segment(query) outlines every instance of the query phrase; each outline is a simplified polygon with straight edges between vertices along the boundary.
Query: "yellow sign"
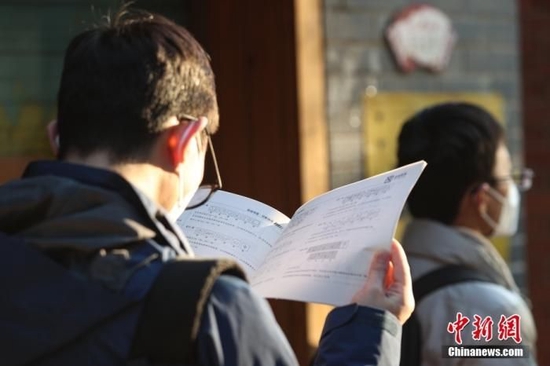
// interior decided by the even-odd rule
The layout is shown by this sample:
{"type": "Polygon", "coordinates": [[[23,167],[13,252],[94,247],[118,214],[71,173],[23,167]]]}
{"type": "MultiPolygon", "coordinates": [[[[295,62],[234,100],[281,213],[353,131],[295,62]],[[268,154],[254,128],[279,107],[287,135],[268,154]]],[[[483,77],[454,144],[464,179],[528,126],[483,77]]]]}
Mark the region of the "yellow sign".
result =
{"type": "Polygon", "coordinates": [[[54,107],[46,107],[42,104],[30,102],[31,103],[21,103],[14,106],[0,105],[0,184],[13,179],[20,177],[26,165],[30,161],[42,158],[51,158],[53,154],[48,141],[46,130],[46,123],[55,117],[55,111],[54,107]]]}
{"type": "MultiPolygon", "coordinates": [[[[397,139],[403,123],[415,113],[429,106],[440,103],[455,101],[468,102],[482,106],[498,120],[504,123],[504,100],[499,94],[493,93],[432,93],[410,92],[386,92],[373,95],[367,94],[364,100],[365,104],[364,113],[364,153],[365,171],[368,177],[396,167],[397,159],[397,139]]],[[[505,238],[499,238],[492,241],[504,258],[508,261],[510,250],[509,240],[505,238]]],[[[407,218],[403,216],[395,237],[400,238],[407,218]]]]}
{"type": "Polygon", "coordinates": [[[51,156],[51,150],[48,140],[46,130],[46,125],[49,120],[53,119],[53,114],[51,110],[46,110],[41,104],[35,103],[29,103],[24,105],[19,109],[15,120],[11,119],[5,108],[0,104],[0,157],[15,157],[27,155],[36,155],[51,156]]]}

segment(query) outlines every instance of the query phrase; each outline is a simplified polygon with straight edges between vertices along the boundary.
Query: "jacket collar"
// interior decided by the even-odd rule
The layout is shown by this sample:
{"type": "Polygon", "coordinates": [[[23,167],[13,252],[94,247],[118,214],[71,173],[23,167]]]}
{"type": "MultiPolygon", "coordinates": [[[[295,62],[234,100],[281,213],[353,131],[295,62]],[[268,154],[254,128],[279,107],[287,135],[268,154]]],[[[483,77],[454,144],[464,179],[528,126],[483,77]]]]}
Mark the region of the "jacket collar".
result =
{"type": "Polygon", "coordinates": [[[69,179],[85,185],[96,187],[115,193],[123,198],[135,211],[144,225],[155,232],[154,239],[162,245],[168,245],[175,249],[177,254],[193,255],[193,252],[187,240],[179,228],[168,219],[165,211],[121,176],[114,172],[84,165],[58,161],[37,161],[29,164],[23,174],[23,180],[42,177],[52,176],[69,179]]]}
{"type": "Polygon", "coordinates": [[[110,171],[89,166],[59,161],[37,161],[29,163],[23,174],[23,178],[30,178],[51,175],[71,179],[87,185],[97,186],[117,193],[122,196],[137,209],[141,210],[145,208],[147,213],[151,213],[157,209],[152,202],[135,190],[129,182],[119,175],[110,171]]]}
{"type": "Polygon", "coordinates": [[[519,292],[507,265],[492,243],[480,234],[466,228],[449,226],[428,219],[413,219],[406,228],[402,241],[408,255],[423,258],[444,265],[463,265],[477,270],[484,273],[506,288],[519,292]]]}

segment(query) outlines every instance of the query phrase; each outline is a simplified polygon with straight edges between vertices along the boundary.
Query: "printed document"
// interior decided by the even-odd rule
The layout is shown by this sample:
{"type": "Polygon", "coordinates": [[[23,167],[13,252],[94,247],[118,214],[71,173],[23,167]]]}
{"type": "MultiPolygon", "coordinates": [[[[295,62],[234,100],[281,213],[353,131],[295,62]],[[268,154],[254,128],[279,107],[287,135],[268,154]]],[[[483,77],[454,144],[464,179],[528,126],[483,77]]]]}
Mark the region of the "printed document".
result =
{"type": "Polygon", "coordinates": [[[252,286],[263,297],[330,304],[336,306],[350,303],[351,298],[364,283],[373,254],[376,250],[389,250],[397,223],[409,193],[426,165],[423,160],[403,167],[334,189],[311,200],[300,207],[290,218],[270,206],[249,198],[219,190],[202,206],[184,212],[177,222],[189,240],[198,257],[227,257],[236,260],[246,272],[252,286]]]}

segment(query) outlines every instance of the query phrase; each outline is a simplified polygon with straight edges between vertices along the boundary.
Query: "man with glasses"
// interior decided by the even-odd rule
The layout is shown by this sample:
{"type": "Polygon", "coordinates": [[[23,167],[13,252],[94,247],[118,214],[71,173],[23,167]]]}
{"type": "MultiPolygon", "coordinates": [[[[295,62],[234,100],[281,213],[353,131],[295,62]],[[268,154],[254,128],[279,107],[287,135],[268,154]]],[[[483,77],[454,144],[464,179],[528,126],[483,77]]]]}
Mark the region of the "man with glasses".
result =
{"type": "MultiPolygon", "coordinates": [[[[23,178],[0,187],[0,274],[3,294],[0,306],[0,344],[2,365],[123,365],[129,357],[136,366],[150,364],[149,354],[140,354],[147,345],[160,339],[168,345],[187,347],[183,338],[171,337],[168,328],[177,330],[192,319],[192,353],[195,363],[202,365],[298,365],[295,356],[276,321],[267,302],[254,293],[245,281],[236,276],[222,275],[213,280],[203,306],[191,309],[201,317],[181,320],[177,309],[163,317],[173,321],[166,328],[158,327],[149,333],[141,331],[141,309],[150,288],[157,289],[155,280],[180,257],[189,258],[177,264],[191,266],[193,251],[173,220],[185,209],[204,203],[221,184],[210,137],[218,128],[218,111],[213,74],[206,53],[185,29],[158,15],[124,10],[103,24],[79,34],[71,41],[66,52],[58,97],[58,117],[47,129],[58,160],[34,162],[27,167],[23,178]],[[203,178],[205,159],[208,149],[214,161],[218,182],[199,188],[203,178]],[[134,343],[135,334],[146,342],[134,343]]],[[[394,242],[391,252],[375,255],[365,286],[355,296],[353,304],[337,308],[328,316],[316,362],[323,365],[396,365],[398,360],[401,324],[408,318],[414,307],[408,265],[401,247],[394,242]]],[[[194,282],[194,276],[182,276],[172,292],[164,291],[166,307],[152,315],[161,315],[194,282]]],[[[178,364],[167,352],[155,358],[165,364],[178,364]]]]}
{"type": "MultiPolygon", "coordinates": [[[[400,133],[398,143],[398,164],[402,166],[421,159],[425,160],[428,165],[408,198],[408,208],[413,218],[406,228],[402,241],[411,265],[417,305],[413,319],[418,319],[421,331],[420,363],[402,358],[402,365],[535,365],[536,330],[532,315],[505,262],[488,239],[494,236],[510,236],[516,234],[520,212],[520,192],[531,188],[533,173],[529,168],[514,172],[502,127],[488,112],[478,106],[466,103],[443,103],[420,111],[405,122],[400,133]],[[524,358],[446,358],[442,346],[454,346],[459,332],[463,345],[515,345],[520,338],[528,356],[524,358]],[[522,321],[516,326],[517,338],[506,337],[502,330],[508,324],[501,321],[518,315],[522,321]],[[427,278],[436,272],[440,277],[432,281],[434,290],[420,300],[417,296],[422,283],[428,283],[427,278]],[[457,268],[480,277],[474,281],[458,277],[457,268]],[[443,273],[456,277],[455,282],[444,285],[443,273]],[[441,272],[445,268],[455,272],[441,272]]],[[[404,338],[404,344],[412,344],[410,339],[404,338]]]]}
{"type": "MultiPolygon", "coordinates": [[[[183,210],[190,210],[198,207],[205,203],[210,197],[215,192],[219,189],[222,189],[222,178],[220,174],[220,170],[218,167],[218,161],[216,158],[216,154],[214,151],[214,145],[212,145],[212,139],[208,131],[204,131],[206,141],[208,142],[208,151],[210,151],[210,155],[212,158],[212,165],[214,169],[215,177],[215,183],[201,184],[199,188],[195,193],[187,205],[183,210]]],[[[195,121],[198,119],[191,116],[185,115],[184,118],[188,121],[195,121]]],[[[184,212],[173,212],[173,219],[174,221],[184,212]]]]}

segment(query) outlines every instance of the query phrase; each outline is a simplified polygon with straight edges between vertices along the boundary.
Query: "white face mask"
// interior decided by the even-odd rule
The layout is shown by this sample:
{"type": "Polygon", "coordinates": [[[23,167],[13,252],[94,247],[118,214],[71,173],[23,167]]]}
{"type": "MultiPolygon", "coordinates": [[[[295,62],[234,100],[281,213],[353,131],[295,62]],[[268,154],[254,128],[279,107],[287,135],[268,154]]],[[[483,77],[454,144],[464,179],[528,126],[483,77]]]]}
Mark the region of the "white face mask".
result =
{"type": "Polygon", "coordinates": [[[486,222],[494,229],[492,236],[512,236],[517,232],[520,210],[520,196],[518,188],[511,180],[508,185],[508,193],[506,197],[493,188],[489,187],[488,193],[502,205],[500,216],[498,222],[495,222],[486,212],[482,212],[481,215],[486,222]]]}

